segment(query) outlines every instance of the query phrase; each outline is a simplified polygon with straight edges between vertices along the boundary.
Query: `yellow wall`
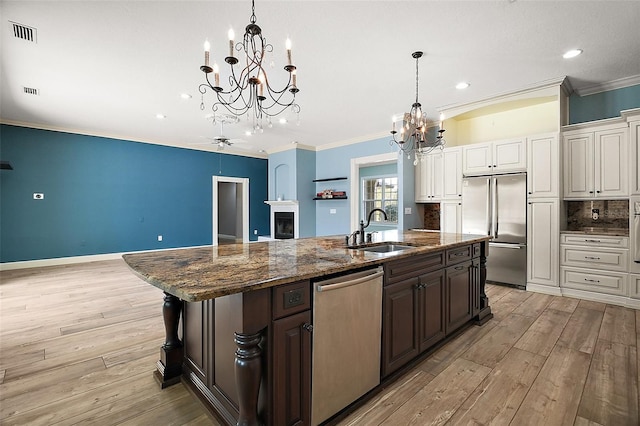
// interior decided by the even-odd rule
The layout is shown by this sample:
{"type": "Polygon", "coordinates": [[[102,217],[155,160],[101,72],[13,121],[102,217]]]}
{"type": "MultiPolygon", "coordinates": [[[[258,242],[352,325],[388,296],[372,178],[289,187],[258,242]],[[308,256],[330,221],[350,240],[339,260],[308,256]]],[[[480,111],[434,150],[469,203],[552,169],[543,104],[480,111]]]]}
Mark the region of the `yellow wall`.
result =
{"type": "Polygon", "coordinates": [[[475,114],[471,115],[463,114],[458,119],[454,117],[445,121],[444,126],[446,130],[445,137],[448,146],[455,146],[510,138],[559,131],[560,114],[558,101],[554,100],[524,107],[489,113],[483,115],[475,114]]]}

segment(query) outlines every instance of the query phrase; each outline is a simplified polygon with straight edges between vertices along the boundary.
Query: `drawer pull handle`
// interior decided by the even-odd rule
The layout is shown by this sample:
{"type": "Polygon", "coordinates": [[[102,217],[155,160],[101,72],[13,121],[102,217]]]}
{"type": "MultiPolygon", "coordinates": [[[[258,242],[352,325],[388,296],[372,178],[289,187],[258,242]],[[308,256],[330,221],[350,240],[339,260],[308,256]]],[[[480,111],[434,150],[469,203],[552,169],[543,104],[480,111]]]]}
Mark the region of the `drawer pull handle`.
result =
{"type": "Polygon", "coordinates": [[[597,283],[601,282],[598,280],[589,279],[585,278],[584,280],[588,282],[597,283]]]}
{"type": "Polygon", "coordinates": [[[585,256],[585,259],[590,260],[600,260],[600,257],[589,256],[585,256]]]}
{"type": "Polygon", "coordinates": [[[456,256],[462,256],[466,254],[463,252],[459,252],[454,254],[456,256]]]}
{"type": "Polygon", "coordinates": [[[590,239],[586,239],[585,242],[595,243],[599,243],[602,241],[600,240],[590,239]]]}

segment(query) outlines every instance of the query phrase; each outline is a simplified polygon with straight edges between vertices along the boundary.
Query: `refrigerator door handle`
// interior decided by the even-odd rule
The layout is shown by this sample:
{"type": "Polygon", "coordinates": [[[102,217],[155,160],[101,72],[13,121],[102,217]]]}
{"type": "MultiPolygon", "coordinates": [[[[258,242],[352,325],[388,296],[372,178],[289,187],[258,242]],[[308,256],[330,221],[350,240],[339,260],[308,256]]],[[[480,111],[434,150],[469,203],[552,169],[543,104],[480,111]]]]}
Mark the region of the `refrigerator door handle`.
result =
{"type": "Polygon", "coordinates": [[[487,205],[486,214],[486,223],[487,235],[492,236],[493,236],[492,219],[492,214],[491,205],[492,207],[491,198],[491,178],[487,179],[487,202],[486,207],[487,205]]]}
{"type": "Polygon", "coordinates": [[[494,243],[490,242],[489,245],[491,247],[496,247],[512,249],[522,249],[526,248],[526,244],[522,244],[502,243],[494,243]]]}
{"type": "Polygon", "coordinates": [[[633,238],[635,238],[633,259],[635,263],[640,263],[640,215],[636,214],[634,216],[633,234],[633,238]]]}
{"type": "Polygon", "coordinates": [[[492,201],[491,205],[493,210],[491,215],[492,219],[492,234],[494,238],[498,239],[498,220],[499,222],[498,213],[498,200],[497,193],[498,195],[497,186],[497,178],[493,177],[492,180],[493,193],[492,196],[492,201]]]}

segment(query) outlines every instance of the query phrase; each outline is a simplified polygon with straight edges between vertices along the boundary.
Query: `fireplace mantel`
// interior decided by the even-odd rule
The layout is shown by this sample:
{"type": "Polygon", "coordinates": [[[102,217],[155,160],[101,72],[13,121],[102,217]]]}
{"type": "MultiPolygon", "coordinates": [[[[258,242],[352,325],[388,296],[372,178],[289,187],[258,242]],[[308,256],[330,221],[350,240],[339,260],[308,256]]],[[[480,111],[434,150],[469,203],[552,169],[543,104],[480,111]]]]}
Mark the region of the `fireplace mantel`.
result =
{"type": "Polygon", "coordinates": [[[294,238],[299,238],[299,204],[297,200],[283,200],[279,201],[275,200],[267,200],[263,201],[270,206],[270,229],[271,233],[270,235],[272,239],[275,238],[275,219],[274,217],[276,212],[294,212],[294,238]]]}

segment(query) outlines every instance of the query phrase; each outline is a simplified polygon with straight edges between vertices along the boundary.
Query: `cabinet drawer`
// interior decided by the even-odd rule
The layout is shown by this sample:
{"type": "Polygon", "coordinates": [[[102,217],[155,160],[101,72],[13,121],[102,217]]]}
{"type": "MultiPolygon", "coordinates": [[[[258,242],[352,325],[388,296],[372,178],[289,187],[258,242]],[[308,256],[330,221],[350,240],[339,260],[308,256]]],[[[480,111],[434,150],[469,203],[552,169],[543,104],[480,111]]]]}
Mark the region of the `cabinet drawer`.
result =
{"type": "Polygon", "coordinates": [[[580,269],[574,269],[567,267],[561,267],[561,286],[563,287],[616,295],[627,295],[627,284],[628,274],[612,272],[605,272],[596,270],[580,269]]]}
{"type": "Polygon", "coordinates": [[[455,264],[463,261],[470,260],[473,256],[472,257],[473,249],[473,245],[469,245],[465,246],[446,250],[446,264],[449,265],[455,264]]]}
{"type": "Polygon", "coordinates": [[[279,286],[273,288],[273,296],[272,300],[273,306],[273,318],[276,319],[307,310],[311,308],[311,290],[310,283],[308,280],[279,286]]]}
{"type": "Polygon", "coordinates": [[[441,269],[445,264],[443,251],[432,254],[407,258],[405,259],[389,262],[384,265],[385,273],[385,285],[393,283],[429,272],[441,269]]]}
{"type": "Polygon", "coordinates": [[[586,246],[620,248],[628,248],[628,237],[603,235],[566,234],[564,232],[561,236],[561,244],[581,245],[586,246]]]}
{"type": "Polygon", "coordinates": [[[605,249],[597,250],[587,247],[583,247],[561,245],[561,265],[566,266],[573,266],[611,270],[616,271],[627,272],[628,250],[605,249]]]}

